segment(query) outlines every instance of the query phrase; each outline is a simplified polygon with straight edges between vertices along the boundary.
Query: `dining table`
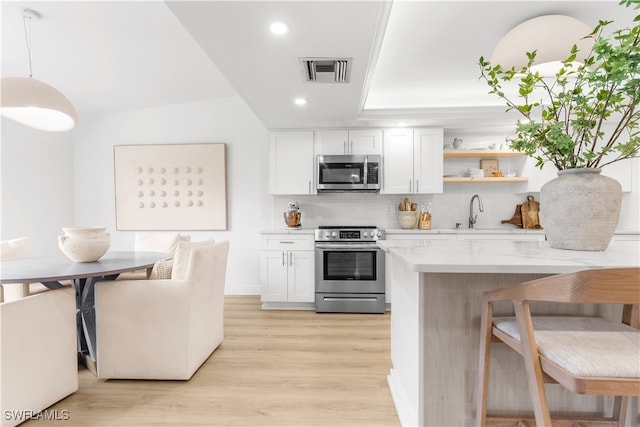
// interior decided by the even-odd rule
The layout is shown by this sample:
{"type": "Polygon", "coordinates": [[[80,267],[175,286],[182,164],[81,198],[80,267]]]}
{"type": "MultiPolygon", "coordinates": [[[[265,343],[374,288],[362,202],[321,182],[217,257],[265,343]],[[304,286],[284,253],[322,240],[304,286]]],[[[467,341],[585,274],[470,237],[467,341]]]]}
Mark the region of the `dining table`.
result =
{"type": "Polygon", "coordinates": [[[81,358],[87,367],[95,369],[97,363],[96,356],[96,324],[94,286],[97,282],[107,280],[115,280],[121,273],[146,269],[149,273],[155,262],[166,259],[166,254],[158,252],[123,251],[109,251],[95,262],[75,262],[64,256],[42,256],[14,259],[0,260],[0,283],[40,283],[52,290],[66,286],[64,282],[71,282],[75,289],[76,299],[76,311],[78,335],[78,351],[81,358]]]}

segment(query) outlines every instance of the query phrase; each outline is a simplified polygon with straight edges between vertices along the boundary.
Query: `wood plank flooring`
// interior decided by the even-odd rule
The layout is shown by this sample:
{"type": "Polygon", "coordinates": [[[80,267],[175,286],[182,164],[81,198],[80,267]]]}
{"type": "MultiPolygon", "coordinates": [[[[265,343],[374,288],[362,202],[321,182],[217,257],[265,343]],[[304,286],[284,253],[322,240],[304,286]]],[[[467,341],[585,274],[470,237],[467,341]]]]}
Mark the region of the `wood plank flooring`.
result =
{"type": "Polygon", "coordinates": [[[259,296],[226,296],[225,301],[225,338],[222,344],[189,381],[163,381],[99,380],[88,370],[79,371],[80,386],[77,392],[48,409],[68,412],[70,419],[53,421],[31,420],[22,425],[28,427],[51,425],[68,427],[79,426],[370,426],[398,426],[399,423],[386,380],[390,367],[389,339],[390,315],[334,314],[320,314],[310,311],[261,311],[259,296]]]}

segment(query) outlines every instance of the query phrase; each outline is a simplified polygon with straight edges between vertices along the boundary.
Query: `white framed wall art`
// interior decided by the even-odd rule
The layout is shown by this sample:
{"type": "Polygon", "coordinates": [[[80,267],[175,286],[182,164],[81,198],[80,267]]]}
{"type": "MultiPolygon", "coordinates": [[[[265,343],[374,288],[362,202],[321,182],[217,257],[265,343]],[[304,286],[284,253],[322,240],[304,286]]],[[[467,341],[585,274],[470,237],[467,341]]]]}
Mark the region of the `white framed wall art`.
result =
{"type": "Polygon", "coordinates": [[[116,208],[116,225],[118,230],[227,230],[226,163],[226,144],[222,143],[206,144],[140,145],[114,145],[114,165],[116,208]]]}

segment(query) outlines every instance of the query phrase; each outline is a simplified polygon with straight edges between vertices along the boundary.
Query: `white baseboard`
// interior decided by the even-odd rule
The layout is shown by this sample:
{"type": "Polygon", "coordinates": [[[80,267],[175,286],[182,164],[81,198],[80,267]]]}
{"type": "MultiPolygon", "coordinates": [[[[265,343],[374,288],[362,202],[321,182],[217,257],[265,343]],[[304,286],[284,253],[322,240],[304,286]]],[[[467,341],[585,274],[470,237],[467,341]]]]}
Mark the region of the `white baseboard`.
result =
{"type": "Polygon", "coordinates": [[[413,414],[409,405],[405,394],[401,386],[398,381],[397,375],[393,369],[390,369],[390,373],[387,377],[387,380],[392,397],[400,422],[402,426],[417,426],[418,424],[417,417],[413,414]]]}
{"type": "Polygon", "coordinates": [[[313,302],[263,302],[261,308],[264,310],[315,310],[315,303],[313,302]]]}
{"type": "Polygon", "coordinates": [[[259,296],[261,293],[260,286],[259,284],[253,285],[241,285],[225,284],[225,295],[255,295],[259,296]]]}

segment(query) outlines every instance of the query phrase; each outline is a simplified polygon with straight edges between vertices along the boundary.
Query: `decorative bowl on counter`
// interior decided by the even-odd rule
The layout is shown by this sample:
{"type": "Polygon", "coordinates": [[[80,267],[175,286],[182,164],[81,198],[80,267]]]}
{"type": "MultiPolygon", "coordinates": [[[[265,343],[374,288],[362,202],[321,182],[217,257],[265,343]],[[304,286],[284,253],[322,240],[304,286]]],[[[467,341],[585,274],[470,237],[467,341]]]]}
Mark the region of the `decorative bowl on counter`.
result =
{"type": "Polygon", "coordinates": [[[96,261],[106,253],[110,246],[110,235],[106,231],[107,226],[92,226],[88,227],[67,227],[63,228],[64,235],[58,237],[58,246],[67,257],[73,261],[78,262],[92,262],[96,261]]]}
{"type": "Polygon", "coordinates": [[[398,218],[399,224],[402,229],[411,229],[415,227],[417,222],[417,211],[398,211],[398,218]]]}

